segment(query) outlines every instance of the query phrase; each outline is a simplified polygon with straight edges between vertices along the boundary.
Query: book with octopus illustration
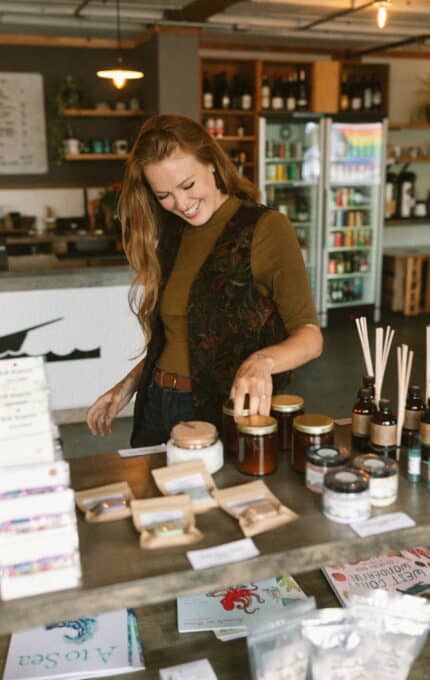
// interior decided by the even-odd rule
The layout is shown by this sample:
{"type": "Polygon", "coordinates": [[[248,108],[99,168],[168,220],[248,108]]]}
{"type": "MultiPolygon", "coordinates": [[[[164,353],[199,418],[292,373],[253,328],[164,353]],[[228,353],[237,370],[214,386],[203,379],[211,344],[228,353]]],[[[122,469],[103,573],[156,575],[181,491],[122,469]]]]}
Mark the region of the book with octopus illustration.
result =
{"type": "Polygon", "coordinates": [[[283,609],[297,599],[306,599],[305,593],[291,576],[285,575],[258,581],[239,584],[194,595],[177,597],[178,631],[182,633],[201,631],[218,631],[226,629],[239,629],[245,635],[248,628],[262,625],[266,621],[282,617],[283,609]]]}
{"type": "Polygon", "coordinates": [[[337,566],[324,567],[322,571],[327,580],[341,604],[345,607],[352,594],[364,595],[378,589],[383,589],[411,595],[421,595],[430,599],[430,548],[416,548],[387,554],[337,566]]]}
{"type": "Polygon", "coordinates": [[[63,621],[50,625],[14,633],[11,638],[3,680],[54,680],[92,678],[124,674],[144,669],[143,649],[134,612],[124,609],[118,611],[63,621]]]}

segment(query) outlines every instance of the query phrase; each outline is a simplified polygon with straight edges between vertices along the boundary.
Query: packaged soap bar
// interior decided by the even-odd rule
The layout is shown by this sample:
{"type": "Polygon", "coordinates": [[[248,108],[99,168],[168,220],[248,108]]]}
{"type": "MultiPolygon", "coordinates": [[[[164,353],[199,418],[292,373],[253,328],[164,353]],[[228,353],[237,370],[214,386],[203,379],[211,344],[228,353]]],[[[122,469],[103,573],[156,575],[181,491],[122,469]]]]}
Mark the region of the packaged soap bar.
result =
{"type": "Polygon", "coordinates": [[[131,516],[130,503],[134,496],[127,482],[120,482],[75,492],[75,497],[76,503],[80,510],[84,512],[86,521],[93,523],[119,520],[131,516]]]}
{"type": "Polygon", "coordinates": [[[28,465],[20,465],[3,467],[0,477],[0,500],[38,494],[49,493],[53,491],[67,488],[70,483],[70,473],[69,464],[65,461],[58,461],[56,462],[44,462],[31,465],[31,473],[28,465]]]}
{"type": "Polygon", "coordinates": [[[195,518],[190,499],[186,494],[168,497],[133,500],[131,506],[134,525],[140,533],[140,547],[148,549],[156,549],[172,546],[192,544],[202,539],[203,535],[195,526],[195,518]]]}
{"type": "Polygon", "coordinates": [[[217,501],[213,498],[212,493],[216,487],[213,479],[202,460],[195,460],[162,468],[154,469],[152,473],[156,484],[161,493],[166,496],[173,496],[179,494],[186,494],[190,499],[193,510],[196,514],[203,513],[217,506],[217,501]]]}
{"type": "Polygon", "coordinates": [[[214,489],[214,496],[221,508],[237,519],[245,536],[252,536],[263,532],[297,519],[298,515],[281,503],[271,492],[263,481],[260,480],[222,490],[214,489]]]}

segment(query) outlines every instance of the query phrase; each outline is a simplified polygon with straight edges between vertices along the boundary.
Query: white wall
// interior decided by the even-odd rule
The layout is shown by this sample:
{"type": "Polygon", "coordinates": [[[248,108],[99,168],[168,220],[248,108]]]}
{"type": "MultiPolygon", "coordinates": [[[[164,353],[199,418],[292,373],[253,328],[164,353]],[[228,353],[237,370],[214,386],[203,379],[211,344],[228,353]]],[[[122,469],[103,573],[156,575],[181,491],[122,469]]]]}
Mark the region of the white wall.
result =
{"type": "MultiPolygon", "coordinates": [[[[82,188],[64,188],[0,189],[0,218],[11,211],[17,211],[24,215],[34,216],[41,219],[46,216],[46,210],[48,206],[52,208],[53,212],[56,217],[77,217],[85,215],[84,202],[84,192],[82,188]]],[[[92,188],[87,190],[88,198],[94,198],[98,196],[101,190],[100,188],[92,188]]]]}

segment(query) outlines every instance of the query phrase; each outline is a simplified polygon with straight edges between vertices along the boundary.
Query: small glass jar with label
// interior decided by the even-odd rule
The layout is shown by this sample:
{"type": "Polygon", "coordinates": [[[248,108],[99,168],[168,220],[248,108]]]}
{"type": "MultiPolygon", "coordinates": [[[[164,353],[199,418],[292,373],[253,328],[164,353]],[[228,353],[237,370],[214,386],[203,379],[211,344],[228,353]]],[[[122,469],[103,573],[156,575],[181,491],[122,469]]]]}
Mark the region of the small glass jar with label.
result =
{"type": "Polygon", "coordinates": [[[418,432],[420,427],[420,421],[425,409],[425,405],[422,399],[420,386],[416,385],[411,385],[408,389],[407,397],[404,416],[404,421],[402,431],[402,444],[406,447],[410,446],[413,442],[414,438],[418,432]]]}
{"type": "Polygon", "coordinates": [[[166,446],[167,464],[171,465],[198,459],[202,459],[209,473],[212,474],[221,468],[224,462],[223,455],[223,445],[218,437],[218,433],[216,428],[213,424],[202,421],[183,421],[174,426],[171,431],[170,436],[166,446]]]}
{"type": "MultiPolygon", "coordinates": [[[[232,454],[237,455],[238,447],[238,435],[237,426],[234,417],[234,405],[233,400],[229,399],[224,402],[222,409],[222,418],[223,442],[226,450],[232,454]]],[[[249,408],[245,408],[241,411],[243,416],[249,416],[249,408]]]]}
{"type": "Polygon", "coordinates": [[[383,507],[391,504],[396,501],[398,493],[398,482],[399,478],[398,471],[398,466],[395,460],[383,459],[379,456],[375,454],[364,454],[355,457],[352,462],[353,467],[361,470],[367,473],[370,479],[370,487],[371,505],[378,507],[383,507]]]}
{"type": "Polygon", "coordinates": [[[271,414],[278,422],[278,448],[283,451],[291,449],[292,445],[293,425],[293,421],[295,417],[304,413],[303,405],[304,401],[302,397],[295,395],[280,394],[272,396],[271,407],[271,414]]]}
{"type": "Polygon", "coordinates": [[[372,417],[370,425],[370,448],[374,453],[396,459],[397,431],[397,421],[391,410],[391,402],[387,399],[381,399],[379,402],[379,409],[372,417]]]}
{"type": "Polygon", "coordinates": [[[323,491],[325,474],[345,466],[348,462],[348,458],[340,453],[339,449],[333,446],[329,446],[307,451],[306,470],[306,487],[313,492],[321,494],[323,491]]]}
{"type": "Polygon", "coordinates": [[[336,522],[348,524],[352,522],[365,520],[369,518],[371,510],[371,502],[369,486],[369,477],[365,472],[349,467],[345,467],[335,471],[327,473],[324,478],[323,503],[323,513],[329,519],[336,522]]]}
{"type": "Polygon", "coordinates": [[[357,400],[354,405],[352,411],[352,446],[356,451],[364,452],[369,450],[369,445],[370,425],[372,417],[376,412],[377,408],[372,398],[371,389],[363,387],[359,389],[357,396],[357,400]]]}
{"type": "Polygon", "coordinates": [[[272,473],[276,470],[278,462],[278,434],[277,436],[278,425],[276,419],[270,416],[256,415],[242,416],[238,419],[237,425],[238,433],[238,447],[237,466],[240,472],[252,475],[264,475],[272,473]]]}
{"type": "Polygon", "coordinates": [[[334,420],[329,416],[318,414],[303,414],[295,417],[293,421],[292,463],[293,469],[297,472],[304,472],[306,464],[306,454],[309,449],[315,449],[327,446],[332,446],[334,443],[334,420]]]}

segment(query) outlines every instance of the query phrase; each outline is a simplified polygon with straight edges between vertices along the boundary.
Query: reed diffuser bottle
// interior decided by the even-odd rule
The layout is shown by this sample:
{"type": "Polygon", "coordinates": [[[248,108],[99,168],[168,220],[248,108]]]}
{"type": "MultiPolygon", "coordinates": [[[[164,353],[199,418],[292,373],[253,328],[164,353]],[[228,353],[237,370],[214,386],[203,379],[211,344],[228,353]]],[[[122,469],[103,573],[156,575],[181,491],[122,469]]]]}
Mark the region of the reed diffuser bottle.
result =
{"type": "Polygon", "coordinates": [[[372,416],[370,426],[370,443],[372,451],[378,454],[395,459],[396,457],[396,445],[397,421],[391,409],[391,403],[389,399],[381,399],[379,402],[379,410],[372,416]]]}
{"type": "Polygon", "coordinates": [[[421,418],[425,409],[425,405],[421,395],[421,391],[419,385],[411,385],[408,390],[405,409],[404,422],[402,430],[402,442],[403,446],[408,447],[412,444],[415,437],[419,431],[421,418]]]}
{"type": "Polygon", "coordinates": [[[363,387],[358,390],[357,399],[353,407],[352,414],[352,448],[361,452],[365,452],[369,451],[369,440],[371,420],[373,416],[377,413],[377,408],[372,398],[371,389],[363,387]]]}

